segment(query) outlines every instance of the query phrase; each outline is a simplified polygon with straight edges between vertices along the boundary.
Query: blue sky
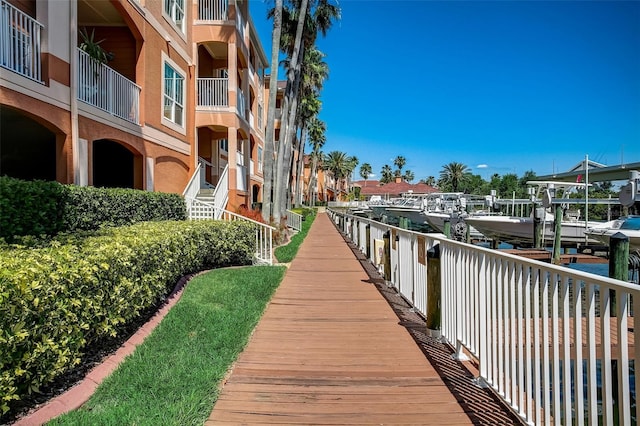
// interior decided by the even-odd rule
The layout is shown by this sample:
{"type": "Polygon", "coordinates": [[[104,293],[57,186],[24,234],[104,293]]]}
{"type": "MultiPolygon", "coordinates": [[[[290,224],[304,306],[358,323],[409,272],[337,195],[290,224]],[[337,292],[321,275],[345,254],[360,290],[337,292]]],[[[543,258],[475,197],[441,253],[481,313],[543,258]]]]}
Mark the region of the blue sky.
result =
{"type": "MultiPolygon", "coordinates": [[[[323,107],[320,118],[327,123],[327,142],[322,151],[340,150],[370,164],[378,177],[384,163],[393,167],[393,158],[402,154],[418,180],[430,176],[438,177],[444,165],[454,161],[467,165],[472,172],[488,179],[492,174],[523,173],[530,170],[542,175],[566,171],[585,158],[610,165],[640,161],[640,1],[404,1],[340,0],[342,18],[317,45],[326,55],[330,71],[321,96],[323,107]]],[[[266,10],[273,6],[273,0],[251,0],[250,9],[268,58],[271,50],[271,22],[266,19],[266,10]]]]}

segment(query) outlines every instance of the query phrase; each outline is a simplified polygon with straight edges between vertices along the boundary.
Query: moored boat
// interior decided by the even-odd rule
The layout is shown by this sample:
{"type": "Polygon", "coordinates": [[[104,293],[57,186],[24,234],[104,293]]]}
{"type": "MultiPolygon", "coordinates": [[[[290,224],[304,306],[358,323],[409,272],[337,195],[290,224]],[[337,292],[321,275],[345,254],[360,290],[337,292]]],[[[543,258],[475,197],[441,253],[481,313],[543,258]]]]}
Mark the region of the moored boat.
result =
{"type": "Polygon", "coordinates": [[[588,236],[605,244],[609,245],[610,239],[611,236],[617,233],[621,233],[629,238],[629,246],[630,250],[640,250],[640,216],[634,215],[630,216],[621,217],[617,219],[597,226],[591,227],[585,231],[588,236]]]}

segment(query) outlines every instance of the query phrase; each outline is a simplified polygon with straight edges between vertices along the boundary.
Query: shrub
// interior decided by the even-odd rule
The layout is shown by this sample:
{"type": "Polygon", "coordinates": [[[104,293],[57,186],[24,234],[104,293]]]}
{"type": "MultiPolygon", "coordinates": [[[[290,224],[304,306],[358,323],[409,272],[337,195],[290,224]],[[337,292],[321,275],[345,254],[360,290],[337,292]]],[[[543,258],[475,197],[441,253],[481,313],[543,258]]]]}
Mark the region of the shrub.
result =
{"type": "Polygon", "coordinates": [[[207,268],[249,264],[256,249],[253,224],[241,221],[228,222],[206,221],[166,221],[142,223],[126,227],[105,229],[86,236],[62,235],[48,242],[30,240],[31,247],[4,245],[0,250],[0,414],[5,412],[23,395],[34,392],[79,362],[86,348],[109,336],[114,336],[143,311],[161,303],[181,276],[207,268]]]}
{"type": "Polygon", "coordinates": [[[63,185],[56,182],[32,181],[24,181],[7,177],[0,177],[0,237],[12,242],[16,236],[33,235],[55,235],[60,232],[84,230],[94,230],[104,226],[122,226],[144,221],[173,220],[186,220],[186,205],[181,195],[116,188],[81,187],[74,185],[63,185]]]}
{"type": "Polygon", "coordinates": [[[56,182],[35,181],[31,182],[0,176],[0,237],[9,238],[15,235],[26,235],[55,234],[63,229],[64,188],[56,182]]]}

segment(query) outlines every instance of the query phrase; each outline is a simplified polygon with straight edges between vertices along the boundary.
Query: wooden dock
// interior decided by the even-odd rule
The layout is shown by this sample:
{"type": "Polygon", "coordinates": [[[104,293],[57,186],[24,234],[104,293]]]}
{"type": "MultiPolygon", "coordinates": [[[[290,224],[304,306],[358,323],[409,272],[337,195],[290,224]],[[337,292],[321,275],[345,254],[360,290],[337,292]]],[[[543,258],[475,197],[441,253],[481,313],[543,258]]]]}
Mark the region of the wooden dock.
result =
{"type": "Polygon", "coordinates": [[[460,363],[452,360],[450,347],[426,335],[426,325],[404,300],[380,280],[372,279],[354,253],[324,213],[320,213],[249,342],[225,383],[207,425],[270,424],[341,424],[431,424],[436,425],[523,424],[490,390],[477,387],[473,382],[474,376],[460,363]]]}

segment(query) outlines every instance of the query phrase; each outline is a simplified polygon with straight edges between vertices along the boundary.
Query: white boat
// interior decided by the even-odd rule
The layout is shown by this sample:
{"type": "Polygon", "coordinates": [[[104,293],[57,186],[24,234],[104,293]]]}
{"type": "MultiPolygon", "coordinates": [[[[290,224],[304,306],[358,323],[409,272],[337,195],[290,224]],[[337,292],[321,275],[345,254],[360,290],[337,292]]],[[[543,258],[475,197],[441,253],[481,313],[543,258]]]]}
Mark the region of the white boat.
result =
{"type": "Polygon", "coordinates": [[[590,228],[585,231],[589,237],[597,240],[605,244],[609,245],[609,240],[611,236],[617,233],[621,233],[629,238],[629,250],[640,250],[640,216],[633,215],[624,217],[596,226],[590,228]]]}
{"type": "Polygon", "coordinates": [[[385,208],[386,213],[389,215],[395,216],[396,218],[401,217],[409,219],[413,224],[421,224],[426,223],[426,218],[424,215],[424,205],[422,199],[418,198],[413,199],[411,198],[405,198],[395,204],[390,205],[385,208]]]}
{"type": "MultiPolygon", "coordinates": [[[[534,221],[532,217],[520,217],[493,215],[485,216],[471,216],[465,219],[466,223],[474,228],[488,238],[517,245],[523,245],[528,246],[533,245],[533,227],[534,221]]],[[[597,239],[586,235],[585,231],[589,227],[596,227],[602,223],[594,222],[585,223],[585,221],[568,219],[561,222],[561,240],[562,244],[573,244],[598,243],[597,239]]],[[[552,244],[555,236],[554,216],[547,212],[542,224],[542,235],[543,243],[548,244],[552,244]]]]}
{"type": "MultiPolygon", "coordinates": [[[[471,216],[464,212],[450,212],[452,213],[433,211],[424,213],[427,223],[436,230],[441,233],[445,233],[445,221],[449,220],[451,227],[451,234],[457,239],[463,239],[466,237],[467,227],[466,219],[471,216]]],[[[470,238],[473,239],[483,239],[484,235],[477,230],[472,225],[469,230],[470,238]]]]}
{"type": "MultiPolygon", "coordinates": [[[[472,216],[465,219],[466,223],[475,228],[488,238],[517,245],[526,246],[533,245],[533,235],[534,221],[533,214],[528,217],[521,217],[494,215],[486,216],[472,216]]],[[[554,215],[550,213],[552,205],[566,204],[572,201],[567,198],[557,199],[557,190],[562,190],[564,198],[576,187],[584,188],[590,185],[585,183],[575,183],[544,181],[528,181],[528,185],[538,185],[538,195],[532,199],[540,200],[544,207],[537,207],[543,211],[538,215],[542,218],[542,241],[544,246],[553,244],[555,237],[554,215]]],[[[579,220],[579,211],[566,211],[561,223],[561,245],[569,245],[591,243],[599,243],[598,240],[586,234],[586,229],[601,226],[603,222],[579,220]]]]}

